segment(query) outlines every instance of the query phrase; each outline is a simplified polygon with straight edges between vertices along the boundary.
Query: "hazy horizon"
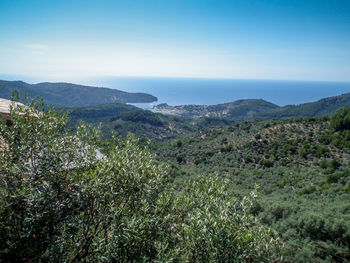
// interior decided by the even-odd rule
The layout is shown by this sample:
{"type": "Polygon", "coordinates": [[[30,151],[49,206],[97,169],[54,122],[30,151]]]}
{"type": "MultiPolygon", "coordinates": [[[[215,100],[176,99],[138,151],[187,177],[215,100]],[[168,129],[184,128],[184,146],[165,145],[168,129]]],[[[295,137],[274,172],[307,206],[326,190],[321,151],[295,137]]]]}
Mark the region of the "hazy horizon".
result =
{"type": "MultiPolygon", "coordinates": [[[[30,84],[36,84],[45,82],[49,82],[56,83],[63,82],[82,85],[100,86],[99,81],[104,80],[100,82],[105,84],[105,80],[113,79],[173,79],[204,80],[226,80],[249,81],[263,81],[280,82],[294,82],[333,83],[349,83],[350,85],[350,80],[327,80],[305,79],[281,79],[259,78],[248,78],[212,77],[188,77],[166,76],[92,76],[59,78],[51,77],[43,77],[23,75],[7,74],[2,74],[0,71],[0,80],[11,81],[21,81],[26,82],[30,84]]],[[[107,85],[103,87],[109,88],[107,85]]]]}

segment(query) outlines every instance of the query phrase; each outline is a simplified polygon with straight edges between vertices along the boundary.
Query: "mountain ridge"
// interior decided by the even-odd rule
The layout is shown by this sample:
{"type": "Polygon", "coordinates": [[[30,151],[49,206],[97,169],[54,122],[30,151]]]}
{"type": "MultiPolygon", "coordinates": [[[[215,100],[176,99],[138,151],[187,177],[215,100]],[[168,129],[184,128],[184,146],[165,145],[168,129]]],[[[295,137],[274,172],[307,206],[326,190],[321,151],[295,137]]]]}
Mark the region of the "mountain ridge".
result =
{"type": "Polygon", "coordinates": [[[61,107],[70,107],[89,106],[101,104],[116,103],[145,103],[157,101],[157,97],[144,93],[131,93],[119,90],[102,87],[96,87],[63,82],[59,82],[55,83],[51,82],[46,82],[31,84],[21,81],[12,81],[0,80],[0,97],[3,98],[10,99],[13,92],[17,90],[21,96],[28,93],[29,99],[33,99],[36,97],[40,97],[44,99],[46,103],[61,107]]]}
{"type": "Polygon", "coordinates": [[[346,93],[341,95],[324,98],[313,102],[304,103],[297,105],[287,105],[282,107],[262,99],[242,99],[231,102],[212,105],[188,105],[170,106],[167,104],[161,104],[154,106],[152,110],[163,114],[194,118],[207,117],[234,118],[243,120],[264,119],[269,119],[276,118],[280,119],[298,117],[315,117],[332,114],[341,108],[346,107],[350,107],[350,93],[346,93]]]}

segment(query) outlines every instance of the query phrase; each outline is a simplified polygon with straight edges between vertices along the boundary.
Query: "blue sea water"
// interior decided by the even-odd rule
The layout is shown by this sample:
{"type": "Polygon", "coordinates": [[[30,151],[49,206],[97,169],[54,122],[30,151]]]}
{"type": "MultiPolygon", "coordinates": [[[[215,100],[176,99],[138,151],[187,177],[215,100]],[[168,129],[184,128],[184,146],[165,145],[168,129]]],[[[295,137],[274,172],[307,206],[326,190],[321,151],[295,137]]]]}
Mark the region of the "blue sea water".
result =
{"type": "Polygon", "coordinates": [[[151,104],[137,104],[143,108],[148,108],[155,104],[166,103],[170,105],[182,105],[186,104],[209,105],[234,101],[240,99],[262,99],[271,102],[280,106],[289,105],[295,105],[318,100],[322,98],[339,95],[350,92],[350,82],[327,82],[305,81],[256,80],[222,79],[200,79],[178,78],[144,78],[120,77],[118,78],[109,78],[97,79],[90,81],[90,84],[123,90],[130,92],[145,92],[158,97],[158,101],[151,104]]]}

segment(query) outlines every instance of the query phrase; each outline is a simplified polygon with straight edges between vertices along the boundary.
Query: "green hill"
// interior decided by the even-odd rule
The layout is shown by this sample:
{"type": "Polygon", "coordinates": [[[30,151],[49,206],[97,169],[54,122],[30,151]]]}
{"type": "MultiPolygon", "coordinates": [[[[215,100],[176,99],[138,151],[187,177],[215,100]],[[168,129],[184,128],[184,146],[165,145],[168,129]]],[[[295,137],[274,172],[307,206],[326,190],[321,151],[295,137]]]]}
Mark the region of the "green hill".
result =
{"type": "Polygon", "coordinates": [[[154,110],[166,114],[195,118],[206,117],[210,117],[231,118],[241,120],[268,119],[283,119],[297,117],[314,117],[332,114],[341,108],[350,107],[350,93],[322,99],[318,101],[297,105],[290,105],[282,107],[260,99],[251,99],[234,101],[234,102],[205,106],[207,105],[192,105],[170,106],[166,104],[161,104],[154,107],[154,110]]]}
{"type": "Polygon", "coordinates": [[[103,129],[107,136],[111,131],[115,131],[119,136],[124,137],[130,132],[136,135],[136,136],[157,141],[163,141],[177,138],[193,132],[197,129],[197,126],[188,119],[181,117],[169,116],[144,110],[139,110],[135,111],[130,111],[111,118],[107,121],[103,123],[103,129]]]}
{"type": "Polygon", "coordinates": [[[166,114],[195,118],[206,117],[211,117],[249,119],[254,118],[257,114],[262,113],[267,113],[279,109],[279,106],[263,100],[259,99],[248,99],[246,100],[240,100],[232,102],[214,105],[190,105],[170,106],[166,104],[161,104],[154,107],[154,110],[166,114]]]}
{"type": "Polygon", "coordinates": [[[262,117],[266,119],[277,118],[282,119],[280,118],[303,117],[316,117],[333,114],[342,108],[350,107],[350,92],[345,94],[341,95],[322,99],[315,102],[307,103],[294,106],[290,105],[288,106],[282,107],[272,112],[265,114],[260,114],[256,117],[262,117]]]}
{"type": "Polygon", "coordinates": [[[65,109],[71,111],[70,114],[71,121],[73,125],[77,123],[79,119],[88,123],[93,124],[97,124],[100,122],[109,122],[110,118],[118,116],[126,112],[136,111],[140,109],[132,105],[117,103],[112,104],[106,104],[90,106],[83,107],[67,108],[65,109]]]}
{"type": "Polygon", "coordinates": [[[40,97],[44,99],[46,104],[52,104],[56,106],[67,107],[89,106],[93,105],[115,103],[145,103],[157,101],[157,98],[151,95],[143,93],[130,93],[114,89],[86,86],[68,83],[48,83],[29,84],[22,81],[10,81],[0,80],[0,97],[3,98],[9,99],[14,91],[17,90],[23,98],[26,92],[31,100],[36,97],[40,97]]]}

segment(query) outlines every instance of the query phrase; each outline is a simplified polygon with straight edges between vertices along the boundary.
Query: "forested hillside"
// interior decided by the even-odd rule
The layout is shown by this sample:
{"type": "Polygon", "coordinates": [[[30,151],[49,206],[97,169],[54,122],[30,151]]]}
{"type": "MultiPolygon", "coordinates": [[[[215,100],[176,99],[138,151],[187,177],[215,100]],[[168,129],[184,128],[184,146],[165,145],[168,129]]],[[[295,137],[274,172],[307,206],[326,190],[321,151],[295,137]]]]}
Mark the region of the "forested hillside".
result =
{"type": "Polygon", "coordinates": [[[120,103],[114,103],[112,104],[106,104],[91,106],[82,107],[68,108],[64,109],[69,112],[70,117],[72,125],[76,125],[79,120],[81,120],[91,124],[97,124],[107,122],[113,117],[114,118],[126,112],[141,110],[133,105],[124,104],[120,103]]]}
{"type": "Polygon", "coordinates": [[[300,118],[281,121],[276,120],[272,121],[246,122],[230,126],[218,126],[202,130],[193,135],[166,143],[152,143],[151,148],[159,160],[170,163],[172,168],[171,174],[176,184],[180,187],[184,180],[198,174],[205,176],[209,174],[216,174],[230,181],[230,190],[233,196],[240,196],[244,195],[259,185],[260,198],[258,204],[252,208],[252,212],[260,218],[266,224],[278,232],[284,243],[284,257],[287,262],[348,262],[350,258],[350,203],[350,132],[349,127],[350,119],[348,115],[350,110],[341,112],[330,120],[328,117],[318,118],[300,118]]]}
{"type": "Polygon", "coordinates": [[[165,114],[195,118],[206,117],[218,117],[231,118],[240,120],[269,119],[283,119],[297,117],[317,117],[325,115],[333,114],[341,108],[350,107],[350,93],[322,99],[318,101],[297,105],[290,105],[282,107],[260,99],[256,99],[238,100],[233,102],[214,105],[192,105],[170,106],[166,104],[161,104],[154,107],[155,111],[165,114]]]}
{"type": "Polygon", "coordinates": [[[266,115],[261,115],[261,117],[268,118],[281,118],[304,117],[316,117],[333,114],[337,111],[342,108],[350,107],[350,92],[342,95],[322,99],[318,101],[303,104],[294,106],[286,106],[274,112],[270,113],[266,115]]]}
{"type": "MultiPolygon", "coordinates": [[[[278,232],[284,244],[283,256],[286,262],[347,262],[350,258],[349,244],[350,240],[350,207],[348,201],[350,197],[350,124],[349,110],[341,110],[331,118],[327,116],[319,117],[295,118],[284,120],[250,121],[241,121],[231,118],[207,117],[195,119],[164,115],[141,110],[123,113],[111,118],[104,123],[105,132],[116,131],[122,138],[130,131],[139,137],[151,139],[150,148],[160,161],[169,163],[171,168],[170,176],[179,190],[187,179],[198,176],[205,177],[212,173],[230,181],[229,190],[234,197],[243,197],[254,189],[255,185],[259,185],[259,201],[251,210],[265,224],[278,232]]],[[[325,105],[324,109],[331,105],[336,108],[342,105],[341,96],[330,99],[322,100],[318,104],[307,104],[307,107],[321,108],[325,105]]],[[[147,141],[141,140],[141,145],[147,141]]],[[[305,111],[310,112],[310,108],[305,111]]]]}
{"type": "Polygon", "coordinates": [[[10,99],[13,92],[17,90],[23,99],[25,94],[28,94],[30,100],[39,97],[43,98],[47,105],[54,104],[52,105],[63,107],[70,107],[87,106],[112,103],[131,103],[152,102],[157,101],[157,98],[151,95],[143,93],[130,93],[114,89],[86,86],[68,83],[47,83],[29,84],[22,81],[10,81],[0,80],[0,98],[10,99]]]}

